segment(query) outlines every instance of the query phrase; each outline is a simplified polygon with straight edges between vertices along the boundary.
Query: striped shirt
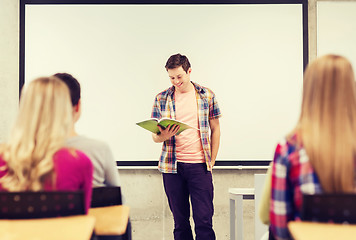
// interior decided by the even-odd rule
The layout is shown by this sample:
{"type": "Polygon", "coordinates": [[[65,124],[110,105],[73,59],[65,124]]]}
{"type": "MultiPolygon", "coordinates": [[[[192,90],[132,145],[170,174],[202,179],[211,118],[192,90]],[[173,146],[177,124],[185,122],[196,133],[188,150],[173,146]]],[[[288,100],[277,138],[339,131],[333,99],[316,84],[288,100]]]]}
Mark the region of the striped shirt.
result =
{"type": "MultiPolygon", "coordinates": [[[[214,93],[209,89],[192,82],[196,91],[196,97],[198,109],[198,120],[200,132],[200,136],[203,148],[204,155],[208,170],[212,170],[211,161],[211,152],[209,128],[209,120],[221,117],[221,113],[214,93]]],[[[151,116],[151,117],[159,119],[166,118],[176,119],[176,112],[174,97],[174,86],[173,86],[156,95],[151,116]]],[[[163,144],[158,167],[159,171],[165,173],[177,173],[176,149],[175,140],[174,136],[167,140],[163,144]]]]}
{"type": "Polygon", "coordinates": [[[302,194],[313,194],[322,192],[321,186],[317,176],[311,164],[304,148],[297,145],[297,136],[295,135],[289,140],[282,140],[277,146],[275,153],[273,162],[271,191],[270,214],[270,230],[276,239],[292,239],[287,227],[289,221],[300,219],[300,212],[302,204],[302,194]]]}

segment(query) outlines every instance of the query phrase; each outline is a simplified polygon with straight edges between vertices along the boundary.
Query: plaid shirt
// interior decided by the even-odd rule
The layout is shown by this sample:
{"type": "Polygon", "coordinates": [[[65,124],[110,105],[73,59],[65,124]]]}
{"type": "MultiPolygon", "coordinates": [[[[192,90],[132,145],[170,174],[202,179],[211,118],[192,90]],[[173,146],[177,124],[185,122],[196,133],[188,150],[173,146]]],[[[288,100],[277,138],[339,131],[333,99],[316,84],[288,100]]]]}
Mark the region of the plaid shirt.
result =
{"type": "MultiPolygon", "coordinates": [[[[200,131],[200,137],[208,170],[212,170],[211,163],[211,152],[209,128],[209,120],[221,117],[221,113],[214,93],[209,89],[192,82],[196,91],[196,98],[198,106],[198,119],[200,131]]],[[[175,113],[174,86],[173,86],[156,95],[151,117],[159,119],[164,118],[176,119],[175,113]]],[[[159,162],[158,168],[160,172],[167,173],[177,173],[176,153],[175,138],[174,136],[167,140],[163,144],[162,151],[159,162]]]]}
{"type": "Polygon", "coordinates": [[[296,142],[297,136],[295,135],[289,140],[284,140],[277,145],[273,162],[272,177],[270,211],[270,229],[271,230],[276,239],[292,239],[287,227],[287,223],[292,220],[296,220],[300,218],[300,212],[302,204],[302,194],[313,194],[322,192],[321,186],[314,170],[312,167],[305,150],[302,146],[298,146],[296,142]]]}

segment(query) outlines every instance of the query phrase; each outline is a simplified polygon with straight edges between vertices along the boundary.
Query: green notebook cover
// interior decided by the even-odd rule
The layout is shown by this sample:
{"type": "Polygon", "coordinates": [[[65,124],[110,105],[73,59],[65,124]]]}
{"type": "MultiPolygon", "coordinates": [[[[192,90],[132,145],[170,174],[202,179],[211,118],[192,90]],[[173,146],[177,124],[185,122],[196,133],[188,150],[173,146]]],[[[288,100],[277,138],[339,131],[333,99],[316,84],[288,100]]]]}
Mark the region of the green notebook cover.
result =
{"type": "Polygon", "coordinates": [[[158,126],[159,125],[164,128],[165,128],[169,125],[171,125],[175,124],[180,126],[180,128],[176,135],[180,134],[180,133],[189,128],[192,128],[197,129],[193,127],[192,127],[185,123],[173,119],[165,118],[160,119],[162,120],[155,119],[151,119],[143,121],[136,123],[139,126],[153,133],[158,133],[160,132],[158,126]]]}

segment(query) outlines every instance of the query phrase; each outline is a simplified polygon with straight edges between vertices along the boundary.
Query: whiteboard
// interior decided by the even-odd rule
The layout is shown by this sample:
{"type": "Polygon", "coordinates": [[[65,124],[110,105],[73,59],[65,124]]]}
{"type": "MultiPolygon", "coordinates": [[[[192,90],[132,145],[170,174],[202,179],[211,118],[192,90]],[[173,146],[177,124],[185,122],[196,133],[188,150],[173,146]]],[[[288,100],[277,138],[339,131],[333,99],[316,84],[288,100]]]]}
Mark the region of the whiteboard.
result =
{"type": "Polygon", "coordinates": [[[179,5],[25,5],[25,84],[37,77],[62,72],[68,72],[78,79],[82,87],[82,116],[77,125],[78,133],[100,139],[109,143],[117,160],[159,160],[161,144],[154,143],[149,132],[135,125],[136,122],[149,118],[155,95],[171,85],[164,66],[169,56],[177,53],[186,54],[192,65],[191,80],[211,89],[215,92],[222,114],[220,121],[221,129],[221,142],[217,160],[272,160],[276,143],[294,128],[298,118],[301,104],[303,65],[303,46],[302,4],[269,4],[179,5]]]}
{"type": "Polygon", "coordinates": [[[356,2],[344,2],[340,1],[334,2],[318,2],[317,7],[317,55],[320,56],[327,54],[337,54],[342,55],[349,59],[354,67],[355,71],[356,61],[356,22],[356,2]]]}

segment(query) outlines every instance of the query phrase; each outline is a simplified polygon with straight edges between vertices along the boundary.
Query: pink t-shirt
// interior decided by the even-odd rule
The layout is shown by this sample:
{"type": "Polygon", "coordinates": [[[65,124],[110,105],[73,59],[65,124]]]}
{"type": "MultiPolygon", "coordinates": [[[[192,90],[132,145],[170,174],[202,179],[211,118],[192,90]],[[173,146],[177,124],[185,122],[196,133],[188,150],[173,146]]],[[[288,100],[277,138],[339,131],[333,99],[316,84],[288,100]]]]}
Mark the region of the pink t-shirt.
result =
{"type": "MultiPolygon", "coordinates": [[[[56,176],[56,188],[55,190],[50,182],[46,182],[44,186],[45,191],[57,190],[70,191],[82,190],[84,192],[85,208],[86,214],[90,207],[92,191],[92,186],[93,166],[89,158],[83,153],[77,150],[65,148],[62,148],[55,154],[53,159],[54,163],[54,167],[56,176]]],[[[0,156],[0,168],[6,165],[6,163],[0,156]]],[[[6,174],[7,170],[0,170],[0,178],[6,174]]],[[[2,186],[0,185],[0,190],[4,190],[2,186]]]]}
{"type": "MultiPolygon", "coordinates": [[[[176,136],[176,147],[177,161],[189,163],[204,163],[205,161],[204,154],[201,142],[200,131],[195,129],[188,129],[176,136]]],[[[184,122],[195,128],[199,129],[198,118],[198,113],[195,89],[193,88],[191,91],[183,93],[176,91],[175,92],[176,120],[184,122]]]]}

